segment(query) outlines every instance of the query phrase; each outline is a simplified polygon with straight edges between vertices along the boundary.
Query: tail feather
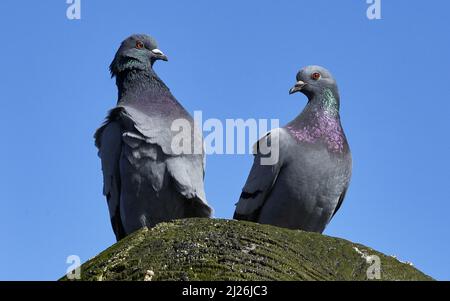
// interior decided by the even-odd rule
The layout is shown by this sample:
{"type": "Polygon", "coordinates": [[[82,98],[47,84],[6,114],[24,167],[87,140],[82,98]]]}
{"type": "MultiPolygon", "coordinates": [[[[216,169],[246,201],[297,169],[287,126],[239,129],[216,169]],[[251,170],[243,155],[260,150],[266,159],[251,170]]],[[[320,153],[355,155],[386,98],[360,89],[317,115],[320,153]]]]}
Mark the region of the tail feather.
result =
{"type": "Polygon", "coordinates": [[[188,200],[185,206],[185,217],[188,218],[198,217],[203,218],[211,218],[212,216],[213,211],[212,210],[209,206],[199,199],[188,200]]]}
{"type": "Polygon", "coordinates": [[[233,219],[238,220],[254,222],[258,222],[261,210],[262,209],[258,209],[250,214],[239,214],[236,210],[233,216],[233,219]]]}

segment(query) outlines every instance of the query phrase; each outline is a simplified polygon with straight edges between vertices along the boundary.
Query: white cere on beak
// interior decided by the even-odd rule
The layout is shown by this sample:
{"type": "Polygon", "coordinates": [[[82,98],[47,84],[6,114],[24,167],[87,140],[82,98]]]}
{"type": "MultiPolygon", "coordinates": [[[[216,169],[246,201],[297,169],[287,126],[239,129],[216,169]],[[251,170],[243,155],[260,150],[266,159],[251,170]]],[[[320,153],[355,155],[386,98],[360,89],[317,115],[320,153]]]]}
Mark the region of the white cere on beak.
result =
{"type": "Polygon", "coordinates": [[[153,53],[157,55],[164,55],[162,51],[158,49],[153,49],[152,52],[153,53]]]}

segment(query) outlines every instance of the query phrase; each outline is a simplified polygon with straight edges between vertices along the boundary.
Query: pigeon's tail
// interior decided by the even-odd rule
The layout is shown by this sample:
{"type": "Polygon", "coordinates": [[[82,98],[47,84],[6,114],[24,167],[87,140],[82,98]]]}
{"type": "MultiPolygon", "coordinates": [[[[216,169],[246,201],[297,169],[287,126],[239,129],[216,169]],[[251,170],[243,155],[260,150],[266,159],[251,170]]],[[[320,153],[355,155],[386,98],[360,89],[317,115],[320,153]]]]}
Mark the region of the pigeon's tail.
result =
{"type": "Polygon", "coordinates": [[[124,238],[125,238],[127,234],[126,233],[124,229],[121,221],[120,218],[113,218],[112,217],[111,222],[116,238],[116,240],[119,241],[124,238]]]}
{"type": "Polygon", "coordinates": [[[188,218],[198,217],[201,218],[210,218],[212,215],[212,209],[200,199],[192,199],[194,200],[189,200],[185,206],[185,217],[188,218]]]}
{"type": "Polygon", "coordinates": [[[236,220],[248,220],[246,215],[242,215],[237,213],[236,211],[233,216],[233,219],[236,220]]]}
{"type": "Polygon", "coordinates": [[[239,210],[234,211],[233,218],[234,219],[240,221],[245,221],[257,223],[259,219],[260,213],[261,215],[261,209],[263,208],[259,208],[254,211],[250,213],[246,214],[242,214],[237,211],[239,210]]]}
{"type": "Polygon", "coordinates": [[[261,210],[259,209],[254,212],[250,214],[239,214],[236,210],[233,216],[234,221],[235,220],[238,220],[254,222],[258,222],[259,217],[260,213],[261,210]]]}

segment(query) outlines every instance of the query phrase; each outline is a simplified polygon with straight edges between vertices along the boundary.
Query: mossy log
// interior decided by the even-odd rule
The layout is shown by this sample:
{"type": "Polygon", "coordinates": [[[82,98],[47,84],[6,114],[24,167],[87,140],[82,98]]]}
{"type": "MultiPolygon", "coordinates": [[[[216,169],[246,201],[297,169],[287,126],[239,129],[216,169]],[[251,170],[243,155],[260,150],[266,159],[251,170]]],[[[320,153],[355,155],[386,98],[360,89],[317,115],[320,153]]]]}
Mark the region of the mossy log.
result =
{"type": "Polygon", "coordinates": [[[372,277],[366,272],[377,262],[367,259],[375,254],[379,259],[380,267],[378,275],[381,280],[433,280],[409,264],[403,263],[392,257],[383,254],[365,246],[341,239],[325,236],[320,234],[279,228],[273,226],[227,220],[207,219],[188,219],[159,224],[151,229],[142,229],[120,241],[81,266],[81,280],[149,280],[153,281],[164,280],[367,280],[372,277]]]}

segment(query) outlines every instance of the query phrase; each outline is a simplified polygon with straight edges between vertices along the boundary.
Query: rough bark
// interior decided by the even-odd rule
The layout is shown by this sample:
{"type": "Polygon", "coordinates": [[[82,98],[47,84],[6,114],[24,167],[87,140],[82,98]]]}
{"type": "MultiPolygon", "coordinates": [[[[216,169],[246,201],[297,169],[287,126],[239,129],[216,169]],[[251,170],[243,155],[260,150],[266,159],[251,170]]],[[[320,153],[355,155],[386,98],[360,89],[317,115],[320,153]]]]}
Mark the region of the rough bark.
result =
{"type": "Polygon", "coordinates": [[[381,269],[381,280],[433,280],[409,264],[403,263],[394,258],[380,253],[370,248],[344,240],[313,233],[283,229],[271,226],[237,221],[210,219],[188,219],[159,224],[154,228],[140,230],[122,240],[81,266],[81,280],[257,280],[368,280],[367,270],[373,263],[366,257],[374,255],[380,257],[381,269]]]}

